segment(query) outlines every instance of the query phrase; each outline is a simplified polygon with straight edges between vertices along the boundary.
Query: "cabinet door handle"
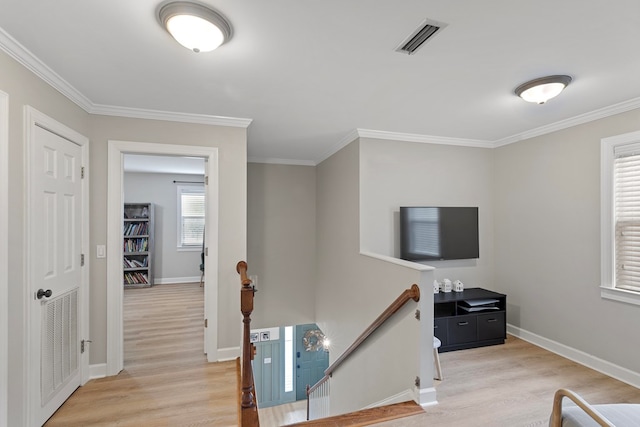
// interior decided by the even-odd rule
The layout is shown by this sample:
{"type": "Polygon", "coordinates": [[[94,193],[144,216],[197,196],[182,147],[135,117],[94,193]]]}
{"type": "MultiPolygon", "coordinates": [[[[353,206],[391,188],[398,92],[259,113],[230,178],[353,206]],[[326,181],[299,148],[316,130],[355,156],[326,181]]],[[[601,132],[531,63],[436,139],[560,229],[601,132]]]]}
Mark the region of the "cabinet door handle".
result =
{"type": "Polygon", "coordinates": [[[488,318],[487,323],[497,322],[497,319],[495,318],[491,318],[493,319],[489,319],[488,318]]]}
{"type": "Polygon", "coordinates": [[[434,329],[437,329],[439,327],[436,325],[434,325],[434,329]]]}
{"type": "Polygon", "coordinates": [[[469,324],[466,320],[465,322],[458,322],[458,325],[461,326],[465,326],[469,324]]]}

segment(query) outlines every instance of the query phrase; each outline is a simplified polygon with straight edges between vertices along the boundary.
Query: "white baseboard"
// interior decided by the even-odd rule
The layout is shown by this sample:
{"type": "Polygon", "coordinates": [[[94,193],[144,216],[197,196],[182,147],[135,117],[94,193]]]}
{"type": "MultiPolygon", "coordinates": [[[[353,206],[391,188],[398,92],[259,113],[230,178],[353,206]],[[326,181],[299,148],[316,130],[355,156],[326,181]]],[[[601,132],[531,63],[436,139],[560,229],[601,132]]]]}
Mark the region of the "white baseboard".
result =
{"type": "Polygon", "coordinates": [[[91,365],[89,367],[89,378],[90,380],[94,379],[103,378],[107,376],[107,367],[106,363],[101,363],[103,364],[99,364],[91,365]]]}
{"type": "Polygon", "coordinates": [[[368,409],[377,407],[390,405],[403,402],[415,400],[415,393],[411,390],[408,389],[389,397],[382,400],[369,405],[361,409],[368,409]]]}
{"type": "Polygon", "coordinates": [[[239,347],[232,347],[230,348],[224,348],[218,349],[217,356],[218,354],[218,362],[233,360],[241,356],[241,348],[239,347]]]}
{"type": "Polygon", "coordinates": [[[410,401],[414,401],[424,408],[430,406],[435,405],[438,403],[436,399],[436,391],[434,387],[417,389],[408,389],[382,400],[367,406],[362,409],[366,409],[383,406],[410,401]]]}
{"type": "Polygon", "coordinates": [[[154,285],[169,284],[192,283],[200,282],[200,276],[194,276],[192,277],[188,277],[166,278],[154,278],[154,285]]]}
{"type": "Polygon", "coordinates": [[[507,326],[507,332],[512,335],[557,354],[575,362],[595,370],[599,372],[640,389],[640,374],[589,354],[525,330],[509,324],[507,326]]]}
{"type": "Polygon", "coordinates": [[[430,387],[426,388],[423,388],[416,390],[416,395],[415,399],[420,405],[420,406],[424,408],[438,404],[437,400],[436,391],[435,387],[430,387]]]}

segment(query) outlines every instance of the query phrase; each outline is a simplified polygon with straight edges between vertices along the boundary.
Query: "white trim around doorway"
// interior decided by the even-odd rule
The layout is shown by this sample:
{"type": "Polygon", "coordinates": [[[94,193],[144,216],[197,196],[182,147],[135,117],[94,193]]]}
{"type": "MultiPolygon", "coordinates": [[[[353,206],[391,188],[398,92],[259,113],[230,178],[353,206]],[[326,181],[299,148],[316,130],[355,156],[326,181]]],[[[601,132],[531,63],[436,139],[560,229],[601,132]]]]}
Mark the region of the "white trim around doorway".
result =
{"type": "MultiPolygon", "coordinates": [[[[204,158],[206,166],[205,174],[210,184],[206,186],[206,245],[209,254],[205,259],[205,271],[218,272],[218,202],[219,198],[218,183],[218,148],[212,147],[109,140],[108,145],[107,236],[107,351],[106,376],[116,375],[124,368],[123,309],[124,288],[122,284],[122,245],[121,241],[123,209],[123,159],[125,154],[146,154],[204,158]]],[[[208,326],[205,332],[205,350],[209,362],[218,361],[218,274],[209,274],[206,279],[205,294],[205,316],[208,320],[208,326]]]]}

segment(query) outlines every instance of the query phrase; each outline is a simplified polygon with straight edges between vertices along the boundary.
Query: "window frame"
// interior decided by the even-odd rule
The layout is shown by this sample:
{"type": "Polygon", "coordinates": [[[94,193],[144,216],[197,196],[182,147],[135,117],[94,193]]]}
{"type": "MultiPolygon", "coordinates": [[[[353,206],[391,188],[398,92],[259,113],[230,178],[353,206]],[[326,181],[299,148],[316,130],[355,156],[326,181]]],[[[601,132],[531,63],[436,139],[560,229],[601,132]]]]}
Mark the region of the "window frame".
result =
{"type": "MultiPolygon", "coordinates": [[[[186,245],[182,244],[182,217],[183,219],[182,210],[182,195],[186,193],[189,194],[202,194],[203,197],[206,197],[204,184],[181,184],[177,186],[177,212],[176,210],[177,238],[176,245],[178,251],[202,251],[203,242],[192,245],[186,245]]],[[[204,203],[206,209],[206,198],[204,203]]],[[[203,219],[207,217],[204,215],[203,219]]]]}
{"type": "Polygon", "coordinates": [[[615,284],[615,247],[614,180],[614,162],[617,152],[640,152],[640,131],[629,133],[601,139],[601,282],[600,289],[602,298],[636,305],[640,305],[640,292],[626,289],[617,288],[615,284]]]}

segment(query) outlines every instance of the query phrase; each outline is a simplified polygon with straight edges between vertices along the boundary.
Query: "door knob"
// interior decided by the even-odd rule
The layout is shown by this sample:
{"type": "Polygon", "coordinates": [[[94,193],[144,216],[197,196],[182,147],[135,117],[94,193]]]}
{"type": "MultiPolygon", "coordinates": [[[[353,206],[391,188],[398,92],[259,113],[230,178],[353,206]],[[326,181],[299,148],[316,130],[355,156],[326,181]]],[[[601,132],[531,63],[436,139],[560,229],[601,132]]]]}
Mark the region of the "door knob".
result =
{"type": "Polygon", "coordinates": [[[48,290],[39,289],[37,292],[36,297],[37,295],[37,299],[41,299],[44,297],[48,298],[52,296],[52,292],[49,288],[48,290]]]}

